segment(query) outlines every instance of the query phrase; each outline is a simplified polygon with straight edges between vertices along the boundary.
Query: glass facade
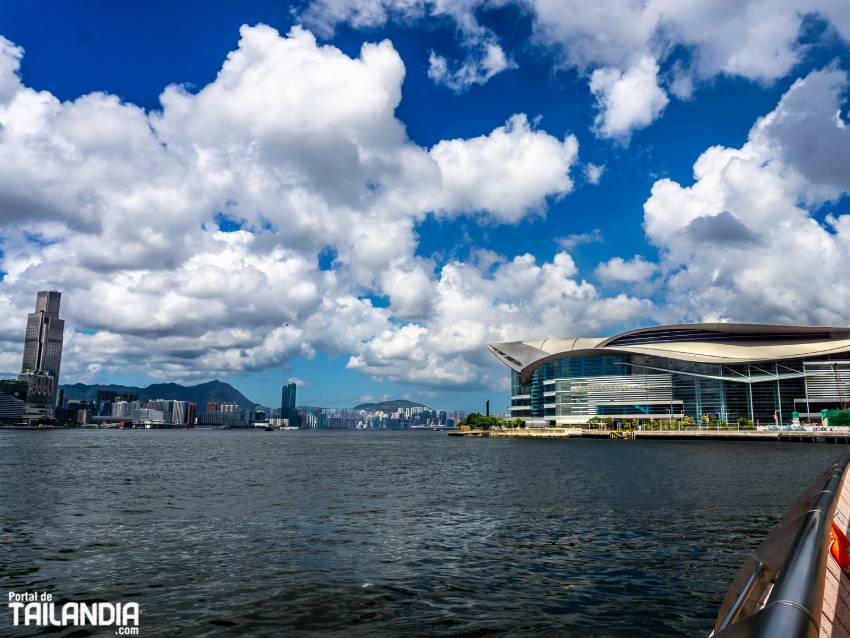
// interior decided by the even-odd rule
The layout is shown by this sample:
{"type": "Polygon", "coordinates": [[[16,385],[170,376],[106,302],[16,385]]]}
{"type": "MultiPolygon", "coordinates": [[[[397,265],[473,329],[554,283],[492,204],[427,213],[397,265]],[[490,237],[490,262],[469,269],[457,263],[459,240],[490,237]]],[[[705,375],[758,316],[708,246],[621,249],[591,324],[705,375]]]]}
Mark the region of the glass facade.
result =
{"type": "Polygon", "coordinates": [[[850,399],[850,355],[845,353],[802,360],[788,360],[730,365],[696,363],[646,355],[601,353],[596,355],[558,357],[543,363],[532,372],[526,384],[518,372],[511,372],[511,413],[515,416],[537,419],[568,417],[575,423],[596,416],[605,418],[654,419],[691,417],[695,422],[752,420],[755,424],[789,423],[795,411],[801,418],[818,417],[821,408],[846,407],[850,399]]]}

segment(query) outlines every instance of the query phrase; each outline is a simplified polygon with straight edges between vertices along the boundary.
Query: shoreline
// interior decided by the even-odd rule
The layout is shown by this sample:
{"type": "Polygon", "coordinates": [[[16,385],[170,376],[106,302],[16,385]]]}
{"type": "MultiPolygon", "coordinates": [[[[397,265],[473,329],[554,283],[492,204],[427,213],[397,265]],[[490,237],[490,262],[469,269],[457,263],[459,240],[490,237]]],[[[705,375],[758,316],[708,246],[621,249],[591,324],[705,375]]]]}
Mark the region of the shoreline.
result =
{"type": "Polygon", "coordinates": [[[459,431],[449,432],[448,436],[488,438],[559,439],[580,438],[622,440],[715,440],[738,441],[772,441],[777,442],[850,444],[850,431],[780,431],[706,430],[699,429],[658,431],[638,430],[627,431],[621,430],[606,430],[571,428],[525,428],[527,429],[459,431]]]}

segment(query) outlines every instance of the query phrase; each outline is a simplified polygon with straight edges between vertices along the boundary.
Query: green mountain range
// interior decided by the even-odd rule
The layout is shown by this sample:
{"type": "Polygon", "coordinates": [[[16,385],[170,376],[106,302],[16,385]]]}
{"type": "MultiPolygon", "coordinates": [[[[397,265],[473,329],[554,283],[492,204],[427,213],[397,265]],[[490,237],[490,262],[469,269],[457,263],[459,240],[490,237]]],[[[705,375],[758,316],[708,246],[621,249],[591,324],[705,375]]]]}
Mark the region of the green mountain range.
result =
{"type": "MultiPolygon", "coordinates": [[[[66,400],[82,400],[95,401],[98,391],[114,391],[120,394],[137,394],[141,400],[167,399],[189,401],[197,404],[199,413],[205,411],[208,402],[226,403],[234,403],[245,409],[253,408],[256,404],[227,382],[214,381],[188,386],[175,383],[159,383],[141,387],[112,384],[85,384],[81,383],[60,385],[60,390],[64,390],[66,400]]],[[[390,400],[390,401],[357,404],[353,409],[372,411],[394,412],[401,408],[414,407],[427,407],[422,404],[406,400],[390,400]]],[[[309,412],[320,412],[322,407],[298,406],[299,409],[309,412]]]]}
{"type": "Polygon", "coordinates": [[[253,408],[256,404],[248,399],[238,390],[228,383],[216,380],[191,386],[185,386],[175,383],[162,383],[152,384],[144,388],[129,386],[109,384],[104,385],[98,384],[91,385],[79,383],[74,384],[60,385],[60,390],[64,390],[66,399],[71,400],[96,400],[97,392],[102,390],[113,391],[123,394],[128,393],[137,394],[141,400],[165,399],[189,401],[197,403],[199,412],[205,411],[207,403],[214,401],[218,403],[234,403],[245,409],[253,408]]]}

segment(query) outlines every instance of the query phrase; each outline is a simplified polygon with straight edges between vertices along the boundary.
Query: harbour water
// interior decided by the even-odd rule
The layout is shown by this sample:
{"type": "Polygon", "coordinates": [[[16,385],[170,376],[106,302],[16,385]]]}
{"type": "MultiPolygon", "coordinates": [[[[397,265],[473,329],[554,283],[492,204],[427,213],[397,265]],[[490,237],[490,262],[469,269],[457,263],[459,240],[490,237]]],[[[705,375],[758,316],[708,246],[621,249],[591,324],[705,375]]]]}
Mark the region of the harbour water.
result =
{"type": "MultiPolygon", "coordinates": [[[[143,431],[0,431],[0,590],[53,592],[57,600],[140,602],[142,636],[431,635],[683,636],[708,634],[730,578],[790,504],[842,450],[843,446],[689,441],[517,440],[452,438],[437,432],[265,432],[143,431]]],[[[6,605],[0,612],[0,635],[31,636],[39,630],[11,626],[6,605]]],[[[112,635],[71,628],[51,635],[112,635]]]]}

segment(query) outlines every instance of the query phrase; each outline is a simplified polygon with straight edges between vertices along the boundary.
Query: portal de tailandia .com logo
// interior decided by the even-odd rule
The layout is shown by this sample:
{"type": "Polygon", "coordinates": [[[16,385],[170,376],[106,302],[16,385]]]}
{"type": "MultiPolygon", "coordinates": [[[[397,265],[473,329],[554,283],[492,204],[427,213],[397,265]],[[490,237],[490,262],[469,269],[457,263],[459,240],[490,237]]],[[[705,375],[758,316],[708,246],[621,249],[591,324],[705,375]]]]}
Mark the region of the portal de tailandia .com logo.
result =
{"type": "Polygon", "coordinates": [[[84,626],[102,628],[113,628],[116,636],[140,636],[139,625],[140,605],[136,602],[125,602],[121,603],[101,602],[86,603],[78,602],[54,602],[52,592],[8,592],[8,606],[11,616],[11,625],[16,626],[43,627],[61,627],[84,626]]]}

